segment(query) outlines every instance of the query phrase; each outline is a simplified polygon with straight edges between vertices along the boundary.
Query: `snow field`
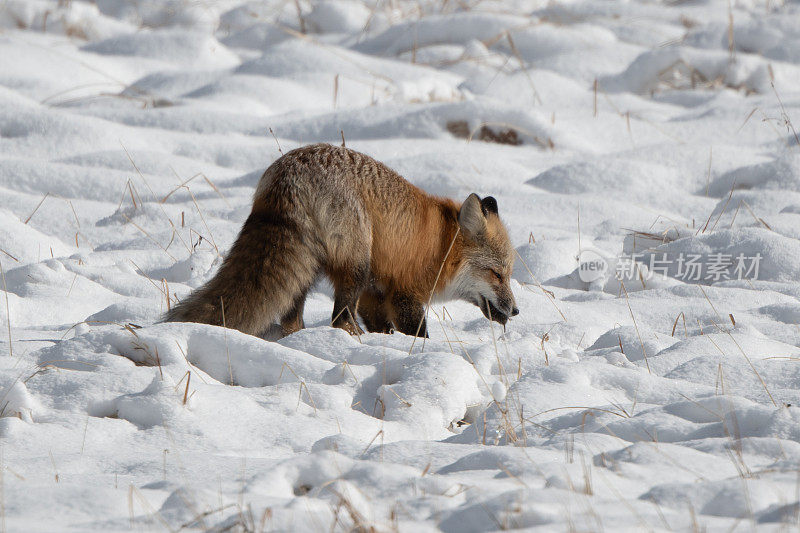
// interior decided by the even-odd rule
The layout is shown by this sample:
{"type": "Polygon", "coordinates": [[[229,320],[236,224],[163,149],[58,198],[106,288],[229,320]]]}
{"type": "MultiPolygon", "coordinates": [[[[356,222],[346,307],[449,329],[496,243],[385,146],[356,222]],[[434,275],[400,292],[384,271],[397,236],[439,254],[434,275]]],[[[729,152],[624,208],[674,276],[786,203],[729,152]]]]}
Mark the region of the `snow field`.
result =
{"type": "Polygon", "coordinates": [[[449,2],[271,1],[165,2],[10,0],[0,3],[0,365],[0,528],[11,531],[226,530],[240,531],[395,530],[405,531],[568,530],[787,530],[798,525],[800,438],[799,141],[800,12],[795,2],[702,1],[693,3],[488,1],[469,6],[449,2]],[[431,193],[463,199],[471,192],[495,196],[519,256],[511,283],[521,312],[503,330],[466,302],[436,303],[427,314],[431,338],[424,341],[398,334],[353,336],[328,327],[333,293],[324,281],[308,296],[304,330],[275,342],[212,326],[157,323],[167,306],[211,278],[249,212],[253,190],[262,172],[280,153],[311,142],[343,142],[373,156],[431,193]],[[661,271],[650,266],[663,255],[758,255],[760,268],[747,279],[683,279],[677,263],[661,271]],[[577,256],[586,249],[607,261],[638,252],[642,276],[620,283],[611,269],[589,282],[581,278],[577,256]]]}

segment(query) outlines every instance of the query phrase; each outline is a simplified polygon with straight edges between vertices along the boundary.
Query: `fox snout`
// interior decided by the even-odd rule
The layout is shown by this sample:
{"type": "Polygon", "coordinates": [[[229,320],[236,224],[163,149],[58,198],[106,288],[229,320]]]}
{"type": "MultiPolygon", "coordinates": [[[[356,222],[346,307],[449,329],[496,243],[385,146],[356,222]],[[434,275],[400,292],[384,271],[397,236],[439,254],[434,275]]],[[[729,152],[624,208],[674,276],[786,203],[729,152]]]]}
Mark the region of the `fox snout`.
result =
{"type": "Polygon", "coordinates": [[[506,281],[505,285],[501,285],[500,290],[496,292],[497,309],[507,316],[515,316],[519,314],[514,297],[506,281]]]}
{"type": "Polygon", "coordinates": [[[505,325],[510,317],[518,316],[519,310],[514,300],[513,295],[509,297],[497,299],[497,305],[490,299],[486,298],[482,298],[480,308],[486,318],[499,323],[505,325]]]}
{"type": "Polygon", "coordinates": [[[511,316],[517,316],[519,313],[519,309],[517,308],[515,300],[511,291],[508,287],[508,299],[503,299],[501,305],[501,309],[506,315],[511,316]]]}

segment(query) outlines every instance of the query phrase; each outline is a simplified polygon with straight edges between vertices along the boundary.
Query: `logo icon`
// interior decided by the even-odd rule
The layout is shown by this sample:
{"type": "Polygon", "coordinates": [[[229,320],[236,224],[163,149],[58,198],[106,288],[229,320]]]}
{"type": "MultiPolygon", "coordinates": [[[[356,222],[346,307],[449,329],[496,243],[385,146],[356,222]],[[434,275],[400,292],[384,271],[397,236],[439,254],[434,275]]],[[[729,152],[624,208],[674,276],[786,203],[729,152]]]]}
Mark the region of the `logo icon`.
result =
{"type": "Polygon", "coordinates": [[[578,256],[578,274],[581,281],[589,283],[605,277],[606,272],[608,269],[608,263],[603,256],[593,250],[583,249],[578,256]]]}

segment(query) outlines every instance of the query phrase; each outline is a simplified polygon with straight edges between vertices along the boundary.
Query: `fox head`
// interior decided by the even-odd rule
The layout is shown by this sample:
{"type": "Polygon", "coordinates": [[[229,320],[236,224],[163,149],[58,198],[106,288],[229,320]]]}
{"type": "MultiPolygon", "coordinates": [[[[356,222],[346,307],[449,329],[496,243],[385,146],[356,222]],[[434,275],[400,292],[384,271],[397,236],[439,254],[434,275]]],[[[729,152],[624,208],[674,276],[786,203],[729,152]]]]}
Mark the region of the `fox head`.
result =
{"type": "Polygon", "coordinates": [[[486,317],[504,325],[510,316],[516,316],[519,312],[509,284],[513,267],[515,251],[511,243],[506,229],[499,217],[497,201],[492,197],[479,198],[474,192],[461,205],[458,215],[458,223],[463,239],[462,262],[456,276],[453,289],[456,297],[470,302],[478,306],[486,317]]]}

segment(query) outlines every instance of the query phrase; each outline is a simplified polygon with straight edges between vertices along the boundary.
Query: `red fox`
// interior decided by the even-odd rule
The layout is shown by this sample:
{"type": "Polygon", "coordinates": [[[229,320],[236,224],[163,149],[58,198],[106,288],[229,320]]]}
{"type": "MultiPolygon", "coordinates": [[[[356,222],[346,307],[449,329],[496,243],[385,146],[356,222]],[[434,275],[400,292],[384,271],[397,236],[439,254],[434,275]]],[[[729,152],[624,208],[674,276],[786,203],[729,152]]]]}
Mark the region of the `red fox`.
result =
{"type": "Polygon", "coordinates": [[[360,315],[368,331],[389,333],[394,329],[409,335],[427,336],[424,306],[432,296],[438,300],[461,299],[477,305],[486,317],[502,324],[519,313],[509,283],[515,252],[498,214],[497,201],[491,197],[479,198],[474,192],[460,205],[452,200],[429,195],[380,162],[352,149],[317,143],[288,152],[273,163],[262,176],[255,191],[252,210],[216,276],[169,311],[164,320],[206,323],[231,327],[253,335],[263,335],[278,318],[284,336],[303,328],[303,308],[307,293],[321,274],[326,274],[334,286],[332,325],[356,334],[363,332],[356,321],[360,315]]]}

